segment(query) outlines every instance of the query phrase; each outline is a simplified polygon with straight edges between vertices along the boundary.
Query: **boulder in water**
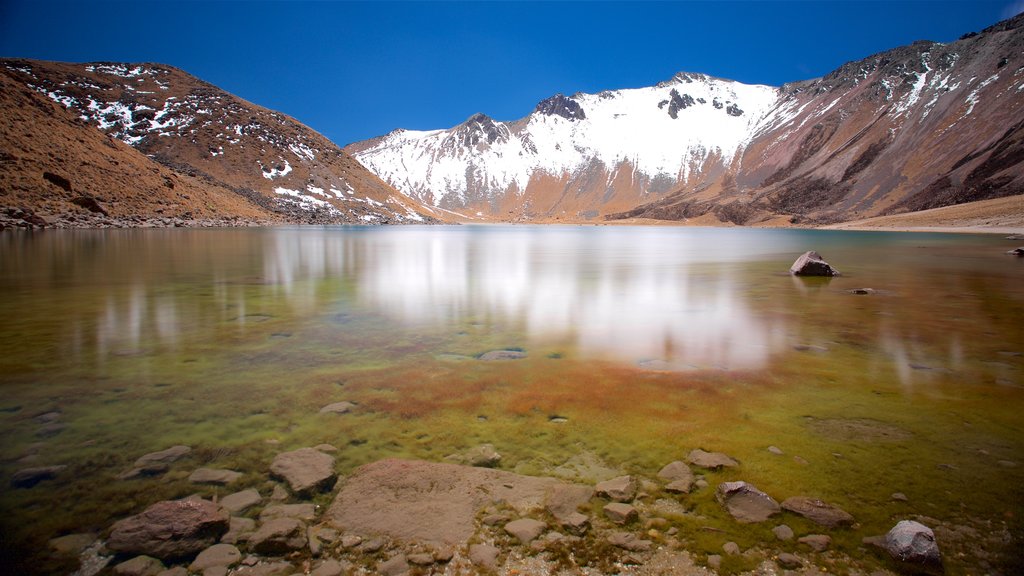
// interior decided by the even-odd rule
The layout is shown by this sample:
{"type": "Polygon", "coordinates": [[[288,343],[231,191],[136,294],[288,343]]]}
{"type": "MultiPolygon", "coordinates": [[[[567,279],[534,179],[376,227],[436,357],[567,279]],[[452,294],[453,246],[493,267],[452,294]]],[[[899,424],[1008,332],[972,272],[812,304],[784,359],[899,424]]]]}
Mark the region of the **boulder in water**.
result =
{"type": "Polygon", "coordinates": [[[799,276],[822,276],[831,277],[840,275],[839,271],[834,268],[830,265],[815,251],[808,251],[801,255],[797,259],[790,268],[790,273],[799,276]]]}

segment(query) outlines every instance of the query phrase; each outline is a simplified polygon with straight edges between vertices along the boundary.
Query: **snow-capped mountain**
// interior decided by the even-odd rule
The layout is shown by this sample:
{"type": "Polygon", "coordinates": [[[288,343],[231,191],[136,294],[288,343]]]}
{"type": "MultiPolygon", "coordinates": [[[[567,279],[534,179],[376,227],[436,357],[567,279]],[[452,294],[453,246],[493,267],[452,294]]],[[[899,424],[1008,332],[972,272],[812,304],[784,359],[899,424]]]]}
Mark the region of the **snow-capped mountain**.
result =
{"type": "Polygon", "coordinates": [[[8,59],[0,61],[3,73],[57,103],[105,133],[128,144],[165,167],[224,186],[249,203],[294,222],[327,223],[417,223],[435,220],[435,211],[394,190],[321,135],[288,116],[252,104],[170,66],[155,64],[95,63],[77,64],[8,59]]]}
{"type": "Polygon", "coordinates": [[[1024,192],[1024,124],[1024,15],[946,44],[922,41],[847,64],[823,78],[776,87],[748,85],[686,72],[653,87],[554,97],[542,101],[528,117],[512,122],[498,122],[479,113],[451,130],[401,131],[346,147],[359,161],[404,193],[427,204],[491,218],[539,220],[644,217],[679,219],[710,215],[714,220],[741,223],[769,222],[777,220],[827,222],[939,206],[1024,192]]]}
{"type": "Polygon", "coordinates": [[[654,87],[567,96],[559,94],[540,102],[529,116],[514,122],[500,122],[478,113],[451,130],[419,131],[397,130],[378,140],[349,146],[359,161],[403,192],[426,203],[452,209],[478,208],[494,213],[511,197],[521,197],[532,205],[521,207],[524,214],[544,213],[563,205],[591,206],[597,198],[606,206],[630,207],[675,187],[678,183],[697,182],[733,163],[777,98],[777,88],[747,85],[696,74],[681,74],[654,87]],[[577,202],[555,198],[570,193],[577,202]]]}

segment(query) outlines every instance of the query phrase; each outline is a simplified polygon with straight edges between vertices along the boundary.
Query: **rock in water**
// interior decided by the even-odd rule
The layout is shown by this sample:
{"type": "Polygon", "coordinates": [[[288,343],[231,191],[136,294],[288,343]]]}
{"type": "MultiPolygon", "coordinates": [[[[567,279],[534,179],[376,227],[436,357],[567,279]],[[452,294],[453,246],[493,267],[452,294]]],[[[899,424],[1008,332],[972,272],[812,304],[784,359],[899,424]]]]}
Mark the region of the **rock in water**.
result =
{"type": "Polygon", "coordinates": [[[278,454],[274,459],[271,465],[271,475],[287,482],[293,491],[300,495],[309,495],[314,492],[330,490],[334,485],[337,477],[334,471],[335,458],[312,448],[302,448],[297,450],[278,454]]]}
{"type": "Polygon", "coordinates": [[[467,451],[464,455],[464,462],[470,466],[492,468],[497,466],[501,459],[501,455],[497,452],[492,444],[483,444],[467,451]]]}
{"type": "Polygon", "coordinates": [[[790,269],[790,274],[801,276],[840,276],[839,271],[835,269],[830,265],[815,251],[808,251],[797,258],[790,269]]]}
{"type": "Polygon", "coordinates": [[[805,517],[818,524],[830,528],[853,525],[854,520],[852,515],[837,507],[817,499],[806,497],[792,497],[785,500],[781,505],[783,509],[805,517]]]}
{"type": "Polygon", "coordinates": [[[479,356],[479,360],[485,361],[508,360],[517,360],[526,358],[527,356],[526,352],[515,350],[494,350],[485,353],[479,356]]]}
{"type": "Polygon", "coordinates": [[[118,521],[114,525],[106,545],[110,550],[124,554],[146,555],[162,559],[174,559],[192,556],[216,543],[222,535],[228,531],[230,519],[226,510],[211,502],[203,500],[158,501],[140,514],[118,521]]]}
{"type": "Polygon", "coordinates": [[[897,523],[888,533],[885,538],[885,547],[892,558],[910,570],[927,573],[941,574],[943,570],[941,555],[932,530],[919,522],[908,520],[904,520],[897,523]]]}
{"type": "Polygon", "coordinates": [[[242,473],[230,470],[222,469],[199,468],[192,473],[189,477],[189,481],[193,483],[225,485],[234,482],[242,477],[242,473]]]}
{"type": "Polygon", "coordinates": [[[754,523],[764,521],[781,511],[780,505],[772,498],[749,483],[741,481],[723,483],[719,485],[716,496],[719,501],[736,520],[742,523],[754,523]]]}
{"type": "Polygon", "coordinates": [[[507,533],[518,539],[523,545],[528,544],[542,533],[546,527],[545,523],[534,519],[524,518],[507,523],[504,528],[507,533]]]}
{"type": "Polygon", "coordinates": [[[1020,257],[1024,257],[1024,247],[1019,247],[1014,249],[1007,252],[1007,254],[1016,256],[1020,257]]]}
{"type": "Polygon", "coordinates": [[[44,480],[54,479],[62,471],[68,467],[65,465],[51,466],[30,468],[19,470],[13,474],[10,481],[10,485],[15,488],[29,488],[34,486],[44,480]]]}

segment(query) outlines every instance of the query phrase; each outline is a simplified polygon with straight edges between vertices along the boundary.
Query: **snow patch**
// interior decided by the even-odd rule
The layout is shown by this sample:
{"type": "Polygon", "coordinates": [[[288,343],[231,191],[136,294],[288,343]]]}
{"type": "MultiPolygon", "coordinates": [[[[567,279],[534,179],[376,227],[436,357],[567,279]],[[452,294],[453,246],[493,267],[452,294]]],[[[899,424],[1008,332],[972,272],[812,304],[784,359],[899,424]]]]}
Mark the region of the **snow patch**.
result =
{"type": "Polygon", "coordinates": [[[262,174],[263,177],[269,180],[273,180],[275,178],[285,176],[293,170],[289,162],[285,159],[283,168],[279,169],[273,167],[269,169],[265,167],[260,163],[262,174]]]}

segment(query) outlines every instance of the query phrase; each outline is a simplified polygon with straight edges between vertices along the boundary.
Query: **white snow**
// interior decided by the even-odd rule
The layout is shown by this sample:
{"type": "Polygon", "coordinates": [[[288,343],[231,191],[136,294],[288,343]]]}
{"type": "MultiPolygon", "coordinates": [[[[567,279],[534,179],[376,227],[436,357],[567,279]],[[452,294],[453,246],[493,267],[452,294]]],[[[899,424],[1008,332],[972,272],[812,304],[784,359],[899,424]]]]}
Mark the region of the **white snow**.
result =
{"type": "Polygon", "coordinates": [[[284,166],[282,169],[272,168],[268,169],[260,164],[263,177],[269,180],[273,180],[275,178],[284,176],[291,172],[292,168],[289,162],[285,158],[284,162],[284,166]]]}
{"type": "Polygon", "coordinates": [[[968,108],[964,115],[965,116],[969,115],[972,113],[975,106],[978,102],[980,92],[986,87],[998,79],[998,74],[994,74],[976,86],[967,97],[966,101],[968,104],[968,108]]]}
{"type": "Polygon", "coordinates": [[[293,153],[301,159],[305,159],[311,161],[315,161],[315,152],[309,147],[302,143],[291,143],[288,147],[293,153]]]}
{"type": "Polygon", "coordinates": [[[379,145],[355,155],[359,161],[401,191],[436,205],[447,196],[464,199],[467,189],[467,178],[495,194],[511,189],[523,192],[533,175],[539,172],[558,177],[578,170],[597,160],[611,173],[624,162],[630,162],[634,170],[650,178],[661,176],[686,181],[693,167],[713,154],[729,160],[753,135],[761,120],[776,103],[777,88],[722,80],[691,74],[692,83],[679,78],[653,87],[592,94],[579,94],[572,97],[584,110],[586,119],[572,121],[556,115],[548,116],[535,113],[518,122],[495,122],[499,133],[506,137],[488,145],[483,134],[477,147],[465,147],[456,129],[425,131],[397,130],[383,138],[379,145]],[[659,108],[659,102],[670,100],[673,89],[694,99],[694,105],[679,110],[675,119],[668,116],[668,103],[659,108]],[[744,112],[739,116],[731,116],[725,109],[733,103],[744,112]],[[722,104],[720,108],[712,106],[715,99],[722,104]]]}
{"type": "Polygon", "coordinates": [[[303,194],[301,191],[281,187],[277,187],[273,190],[276,194],[287,197],[280,200],[289,200],[294,204],[305,210],[323,209],[333,214],[342,214],[338,209],[326,201],[303,194]]]}

